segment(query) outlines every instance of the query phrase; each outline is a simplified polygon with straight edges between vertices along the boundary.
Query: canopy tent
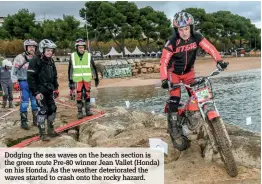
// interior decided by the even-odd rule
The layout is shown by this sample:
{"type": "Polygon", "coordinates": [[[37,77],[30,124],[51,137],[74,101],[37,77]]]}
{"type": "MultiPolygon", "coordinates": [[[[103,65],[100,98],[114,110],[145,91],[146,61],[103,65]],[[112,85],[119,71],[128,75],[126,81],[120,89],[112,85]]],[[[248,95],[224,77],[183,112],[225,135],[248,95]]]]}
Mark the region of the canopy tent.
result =
{"type": "Polygon", "coordinates": [[[128,51],[126,47],[124,47],[125,55],[131,55],[133,54],[129,51],[128,51]]]}
{"type": "Polygon", "coordinates": [[[157,53],[153,51],[149,54],[154,55],[157,53]]]}
{"type": "Polygon", "coordinates": [[[110,56],[108,55],[113,56],[122,56],[122,52],[120,53],[117,52],[114,47],[111,47],[111,49],[109,53],[103,56],[110,56]]]}
{"type": "Polygon", "coordinates": [[[129,55],[141,55],[145,54],[145,53],[139,50],[137,46],[136,46],[135,50],[129,55]]]}

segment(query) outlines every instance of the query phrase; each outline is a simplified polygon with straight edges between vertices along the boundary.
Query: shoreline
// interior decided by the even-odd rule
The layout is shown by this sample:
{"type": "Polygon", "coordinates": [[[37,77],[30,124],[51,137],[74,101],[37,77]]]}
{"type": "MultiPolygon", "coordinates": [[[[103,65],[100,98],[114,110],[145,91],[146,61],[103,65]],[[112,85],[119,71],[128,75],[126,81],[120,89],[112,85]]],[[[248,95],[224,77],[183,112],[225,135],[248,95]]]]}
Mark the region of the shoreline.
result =
{"type": "MultiPolygon", "coordinates": [[[[98,89],[113,87],[129,87],[146,86],[150,86],[152,85],[161,86],[161,80],[159,79],[154,79],[146,78],[146,75],[143,76],[135,78],[132,77],[123,79],[122,78],[108,79],[103,79],[99,82],[103,81],[103,83],[96,88],[98,89]],[[106,84],[106,83],[114,82],[111,84],[106,84]]],[[[261,68],[258,68],[254,69],[246,69],[238,71],[234,71],[228,72],[226,71],[215,77],[222,77],[234,74],[236,74],[244,72],[258,71],[262,69],[261,68]]],[[[196,75],[199,76],[201,75],[196,75]]]]}
{"type": "MultiPolygon", "coordinates": [[[[113,78],[107,79],[100,79],[100,83],[98,87],[95,87],[94,80],[92,80],[91,91],[93,90],[106,88],[113,87],[126,87],[145,86],[154,85],[159,86],[161,85],[160,74],[158,73],[152,73],[148,74],[139,74],[138,77],[113,78]]],[[[249,70],[257,69],[261,69],[261,57],[243,57],[241,58],[224,58],[226,62],[230,62],[229,63],[228,69],[221,74],[221,76],[227,74],[237,72],[243,72],[249,70]]],[[[67,72],[68,74],[68,66],[63,64],[57,64],[58,75],[59,85],[59,91],[61,96],[68,96],[69,94],[67,72]]],[[[209,75],[216,67],[213,59],[200,59],[195,61],[195,66],[196,76],[201,76],[209,75]]]]}
{"type": "MultiPolygon", "coordinates": [[[[157,85],[161,85],[160,74],[158,73],[153,73],[149,74],[140,74],[139,77],[116,78],[108,79],[104,79],[100,80],[100,85],[96,88],[119,87],[131,87],[138,86],[157,85]]],[[[237,72],[244,72],[249,70],[260,69],[261,69],[261,57],[257,57],[255,58],[226,58],[225,61],[230,63],[229,64],[228,69],[222,73],[220,73],[224,75],[237,72]]],[[[207,59],[203,60],[196,60],[195,65],[195,72],[196,76],[205,76],[210,74],[216,67],[214,61],[211,59],[207,59]]]]}

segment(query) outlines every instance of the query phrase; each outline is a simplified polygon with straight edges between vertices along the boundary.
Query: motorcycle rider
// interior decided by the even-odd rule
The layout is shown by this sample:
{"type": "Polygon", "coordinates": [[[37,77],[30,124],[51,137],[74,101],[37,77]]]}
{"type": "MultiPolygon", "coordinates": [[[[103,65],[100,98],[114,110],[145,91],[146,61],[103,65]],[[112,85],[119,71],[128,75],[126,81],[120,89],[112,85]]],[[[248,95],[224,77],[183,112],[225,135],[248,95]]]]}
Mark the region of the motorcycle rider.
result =
{"type": "Polygon", "coordinates": [[[69,86],[70,90],[74,90],[76,89],[77,94],[76,96],[78,112],[77,118],[82,120],[83,116],[82,108],[83,106],[82,98],[84,95],[85,103],[85,111],[87,116],[89,116],[93,115],[90,109],[91,108],[90,99],[91,84],[92,76],[92,72],[95,82],[95,86],[97,87],[99,83],[96,66],[95,66],[93,58],[91,54],[86,51],[86,44],[84,40],[80,38],[75,41],[75,46],[76,52],[73,52],[70,59],[68,69],[68,74],[69,86]]]}
{"type": "Polygon", "coordinates": [[[40,54],[33,58],[33,60],[29,63],[29,67],[27,71],[28,82],[30,90],[31,90],[33,95],[36,97],[37,103],[40,109],[37,115],[37,121],[41,140],[46,141],[50,140],[49,137],[54,137],[59,135],[55,132],[53,123],[56,117],[56,110],[57,108],[53,98],[57,98],[59,94],[58,89],[57,72],[55,64],[52,58],[52,54],[53,55],[57,46],[53,41],[47,39],[43,39],[39,44],[39,48],[40,54]],[[45,121],[47,118],[48,131],[47,129],[48,135],[45,134],[45,121]]]}
{"type": "MultiPolygon", "coordinates": [[[[162,83],[162,88],[166,89],[170,88],[168,82],[173,83],[178,83],[182,81],[185,84],[189,84],[193,82],[195,77],[194,65],[196,58],[197,50],[199,47],[212,56],[216,63],[217,69],[223,70],[227,67],[227,63],[222,61],[222,59],[215,47],[200,33],[194,30],[194,19],[192,15],[186,12],[179,12],[174,15],[173,26],[174,32],[170,39],[167,42],[163,49],[162,54],[160,61],[160,76],[162,83]]],[[[177,116],[178,108],[181,96],[180,88],[178,88],[170,91],[169,106],[169,112],[168,117],[171,123],[168,127],[168,131],[173,133],[175,138],[179,138],[181,136],[182,130],[177,124],[177,116]]],[[[187,89],[189,96],[191,93],[190,89],[187,89]]]]}
{"type": "Polygon", "coordinates": [[[0,82],[2,87],[3,95],[3,102],[2,107],[5,108],[7,103],[7,99],[9,102],[9,108],[13,108],[13,84],[12,80],[11,75],[12,64],[10,60],[4,59],[2,63],[2,67],[0,69],[0,82]]]}
{"type": "Polygon", "coordinates": [[[29,64],[29,63],[35,55],[36,50],[37,46],[37,42],[31,39],[27,39],[29,40],[25,40],[23,44],[24,48],[24,52],[18,55],[14,58],[14,64],[12,73],[12,77],[19,82],[14,84],[15,87],[18,88],[20,87],[21,93],[20,115],[21,119],[21,128],[28,130],[29,128],[27,121],[28,123],[28,112],[27,114],[29,103],[29,99],[30,97],[32,111],[33,119],[33,125],[37,127],[37,111],[38,111],[35,97],[33,96],[31,91],[29,90],[27,78],[27,71],[29,64]]]}

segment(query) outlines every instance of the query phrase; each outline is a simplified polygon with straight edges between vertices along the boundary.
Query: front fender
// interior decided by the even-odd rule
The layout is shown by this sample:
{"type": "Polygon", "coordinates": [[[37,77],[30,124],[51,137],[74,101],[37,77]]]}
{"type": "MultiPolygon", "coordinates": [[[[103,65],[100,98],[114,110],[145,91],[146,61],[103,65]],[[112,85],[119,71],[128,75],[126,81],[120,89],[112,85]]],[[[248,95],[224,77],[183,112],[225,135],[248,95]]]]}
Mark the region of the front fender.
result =
{"type": "Polygon", "coordinates": [[[220,115],[218,114],[219,113],[214,110],[211,110],[207,112],[207,117],[209,121],[210,119],[210,121],[215,118],[220,117],[220,115]]]}

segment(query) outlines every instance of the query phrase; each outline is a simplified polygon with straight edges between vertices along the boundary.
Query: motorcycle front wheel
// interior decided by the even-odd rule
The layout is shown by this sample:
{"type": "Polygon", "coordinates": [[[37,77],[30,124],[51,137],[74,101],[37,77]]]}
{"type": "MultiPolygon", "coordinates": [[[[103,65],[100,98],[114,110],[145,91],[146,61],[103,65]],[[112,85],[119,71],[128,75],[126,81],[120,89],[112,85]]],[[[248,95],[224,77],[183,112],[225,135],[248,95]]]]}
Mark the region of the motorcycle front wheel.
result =
{"type": "Polygon", "coordinates": [[[210,121],[210,125],[213,131],[213,133],[218,149],[219,155],[220,153],[221,158],[225,165],[228,175],[232,177],[236,177],[238,174],[238,172],[234,157],[231,149],[230,144],[226,136],[226,134],[223,128],[222,121],[223,120],[219,117],[220,118],[215,118],[210,121]]]}

